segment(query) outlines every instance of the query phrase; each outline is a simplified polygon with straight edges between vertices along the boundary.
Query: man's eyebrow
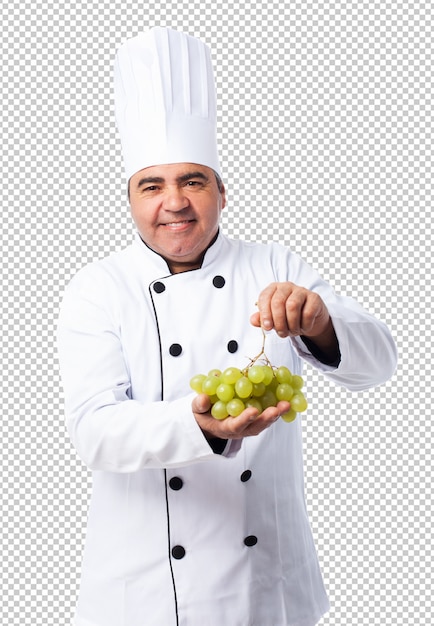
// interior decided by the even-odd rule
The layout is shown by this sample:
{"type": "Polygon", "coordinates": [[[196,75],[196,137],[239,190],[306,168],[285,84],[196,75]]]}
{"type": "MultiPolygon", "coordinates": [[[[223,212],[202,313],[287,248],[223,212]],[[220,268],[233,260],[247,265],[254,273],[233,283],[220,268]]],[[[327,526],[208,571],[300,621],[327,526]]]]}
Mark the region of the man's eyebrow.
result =
{"type": "Polygon", "coordinates": [[[177,182],[182,183],[194,178],[199,178],[205,181],[209,180],[208,176],[204,173],[200,171],[193,171],[184,174],[177,177],[177,182]]]}
{"type": "MultiPolygon", "coordinates": [[[[188,172],[177,177],[176,179],[178,183],[183,183],[194,178],[199,178],[207,182],[209,179],[207,175],[200,171],[191,171],[193,172],[188,172]]],[[[145,185],[150,184],[163,184],[166,180],[162,177],[154,176],[144,177],[139,180],[137,184],[137,189],[145,185]]]]}
{"type": "Polygon", "coordinates": [[[149,184],[153,184],[157,183],[160,184],[164,182],[164,178],[160,177],[144,177],[139,180],[137,184],[137,188],[139,188],[144,185],[149,184]]]}

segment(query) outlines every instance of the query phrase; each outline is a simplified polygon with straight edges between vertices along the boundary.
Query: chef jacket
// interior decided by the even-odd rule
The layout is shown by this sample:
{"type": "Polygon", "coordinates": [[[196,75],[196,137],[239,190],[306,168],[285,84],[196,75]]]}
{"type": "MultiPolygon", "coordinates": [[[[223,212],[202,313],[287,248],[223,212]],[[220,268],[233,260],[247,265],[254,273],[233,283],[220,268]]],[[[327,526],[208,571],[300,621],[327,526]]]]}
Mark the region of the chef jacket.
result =
{"type": "MultiPolygon", "coordinates": [[[[334,382],[356,392],[378,384],[392,376],[396,361],[395,345],[385,325],[375,319],[350,298],[340,296],[291,250],[276,244],[258,244],[232,240],[220,233],[205,255],[201,269],[171,275],[163,258],[146,246],[138,236],[128,248],[79,271],[66,290],[59,319],[58,346],[65,395],[67,427],[79,456],[94,474],[75,626],[313,626],[329,608],[305,506],[300,416],[292,424],[279,420],[258,436],[223,443],[220,453],[206,440],[190,409],[194,394],[189,387],[190,377],[214,368],[245,367],[261,349],[263,333],[248,322],[260,292],[272,282],[290,281],[319,293],[328,308],[337,335],[341,357],[338,365],[325,365],[312,354],[300,338],[281,338],[273,331],[267,334],[265,352],[273,365],[287,365],[292,372],[300,375],[305,360],[334,382]]],[[[315,389],[306,390],[310,403],[315,404],[315,389]]]]}

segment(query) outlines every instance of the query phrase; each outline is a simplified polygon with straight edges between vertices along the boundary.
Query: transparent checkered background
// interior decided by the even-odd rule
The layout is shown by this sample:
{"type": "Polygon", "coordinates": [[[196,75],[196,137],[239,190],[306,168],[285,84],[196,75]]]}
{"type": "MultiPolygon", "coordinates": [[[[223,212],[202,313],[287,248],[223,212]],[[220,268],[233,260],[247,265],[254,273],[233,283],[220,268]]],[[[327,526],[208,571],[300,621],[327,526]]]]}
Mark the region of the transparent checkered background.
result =
{"type": "Polygon", "coordinates": [[[206,0],[143,3],[131,1],[57,3],[26,0],[1,4],[2,215],[3,381],[2,420],[2,558],[1,625],[68,626],[76,597],[90,483],[88,470],[78,461],[66,435],[54,339],[59,303],[66,283],[81,266],[128,244],[132,236],[120,149],[112,112],[112,63],[116,47],[127,38],[154,25],[168,25],[203,38],[212,47],[219,102],[219,147],[230,202],[222,226],[229,235],[250,239],[283,241],[297,251],[341,292],[351,294],[389,325],[400,350],[399,368],[391,381],[375,390],[354,395],[305,370],[311,407],[304,417],[307,504],[332,607],[322,626],[427,626],[433,624],[431,561],[431,358],[432,120],[432,2],[345,0],[318,2],[210,2],[206,0]]]}

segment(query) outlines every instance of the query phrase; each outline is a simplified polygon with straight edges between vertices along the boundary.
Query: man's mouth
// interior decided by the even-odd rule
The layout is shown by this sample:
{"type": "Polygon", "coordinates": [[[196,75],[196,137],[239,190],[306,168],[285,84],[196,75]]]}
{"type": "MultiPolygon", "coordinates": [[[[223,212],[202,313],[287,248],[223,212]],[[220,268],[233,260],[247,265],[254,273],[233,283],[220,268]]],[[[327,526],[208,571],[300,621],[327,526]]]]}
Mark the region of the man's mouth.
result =
{"type": "Polygon", "coordinates": [[[189,219],[191,220],[180,220],[171,222],[163,223],[162,226],[175,230],[181,230],[189,225],[195,221],[194,219],[189,219]]]}

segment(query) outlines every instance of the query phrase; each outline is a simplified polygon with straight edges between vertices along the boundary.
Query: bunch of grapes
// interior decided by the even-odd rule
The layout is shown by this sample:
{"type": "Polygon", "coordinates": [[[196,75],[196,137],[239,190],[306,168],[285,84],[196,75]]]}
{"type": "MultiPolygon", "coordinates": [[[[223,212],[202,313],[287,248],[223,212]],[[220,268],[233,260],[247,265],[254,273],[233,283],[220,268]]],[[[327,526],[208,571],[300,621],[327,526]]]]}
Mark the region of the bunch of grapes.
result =
{"type": "Polygon", "coordinates": [[[273,367],[265,356],[265,365],[257,360],[264,354],[263,350],[244,370],[232,366],[222,371],[216,369],[209,371],[208,375],[200,374],[195,375],[190,381],[191,388],[198,393],[204,393],[209,396],[212,404],[211,413],[217,420],[223,420],[230,416],[237,417],[246,407],[253,407],[258,409],[259,413],[283,400],[290,402],[291,407],[289,411],[281,416],[284,421],[291,422],[296,418],[297,413],[305,411],[307,407],[307,402],[302,390],[304,382],[301,376],[292,374],[286,366],[273,367]]]}

